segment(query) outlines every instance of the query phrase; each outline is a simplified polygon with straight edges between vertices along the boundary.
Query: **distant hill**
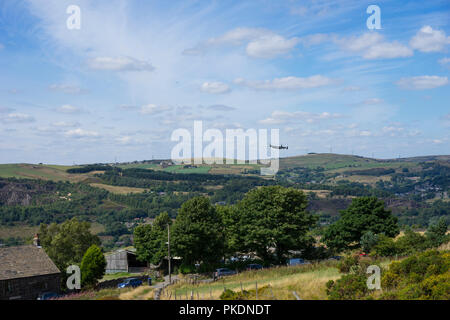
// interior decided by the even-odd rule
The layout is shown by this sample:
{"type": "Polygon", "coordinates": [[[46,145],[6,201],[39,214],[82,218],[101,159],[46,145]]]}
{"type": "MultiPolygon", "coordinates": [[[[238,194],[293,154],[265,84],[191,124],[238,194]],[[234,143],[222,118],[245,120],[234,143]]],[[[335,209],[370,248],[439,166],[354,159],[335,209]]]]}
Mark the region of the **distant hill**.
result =
{"type": "MultiPolygon", "coordinates": [[[[445,164],[450,164],[450,155],[438,155],[391,159],[375,159],[352,155],[325,153],[320,154],[310,154],[290,157],[280,158],[280,170],[289,169],[302,167],[311,169],[322,168],[326,171],[340,172],[376,168],[394,169],[402,167],[411,168],[422,162],[436,161],[445,164]]],[[[71,174],[67,172],[68,169],[80,167],[80,166],[46,165],[48,164],[0,164],[0,177],[9,178],[9,177],[76,182],[87,180],[90,182],[96,182],[93,176],[96,172],[91,172],[83,174],[71,174]]],[[[199,173],[222,174],[258,174],[260,165],[250,164],[217,164],[211,165],[207,164],[197,165],[183,165],[161,166],[157,163],[162,160],[156,161],[146,161],[121,164],[116,164],[122,168],[145,168],[177,173],[199,173]]]]}

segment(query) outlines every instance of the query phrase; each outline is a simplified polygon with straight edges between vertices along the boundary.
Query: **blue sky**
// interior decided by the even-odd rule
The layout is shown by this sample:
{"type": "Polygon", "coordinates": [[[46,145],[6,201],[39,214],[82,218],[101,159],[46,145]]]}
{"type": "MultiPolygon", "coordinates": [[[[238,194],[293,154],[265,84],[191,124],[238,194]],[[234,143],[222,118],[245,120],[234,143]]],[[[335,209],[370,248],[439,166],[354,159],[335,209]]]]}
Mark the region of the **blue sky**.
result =
{"type": "Polygon", "coordinates": [[[450,3],[446,1],[227,1],[83,1],[71,0],[19,1],[0,1],[0,163],[20,162],[65,164],[138,160],[169,157],[175,142],[170,141],[171,133],[178,128],[193,129],[193,120],[202,120],[204,128],[233,129],[280,129],[280,142],[290,146],[282,155],[290,156],[313,152],[330,152],[389,158],[449,153],[450,147],[450,26],[450,3]],[[381,30],[368,30],[366,8],[373,3],[381,8],[381,30]],[[69,16],[65,11],[70,4],[81,8],[81,29],[70,31],[65,23],[69,16]]]}

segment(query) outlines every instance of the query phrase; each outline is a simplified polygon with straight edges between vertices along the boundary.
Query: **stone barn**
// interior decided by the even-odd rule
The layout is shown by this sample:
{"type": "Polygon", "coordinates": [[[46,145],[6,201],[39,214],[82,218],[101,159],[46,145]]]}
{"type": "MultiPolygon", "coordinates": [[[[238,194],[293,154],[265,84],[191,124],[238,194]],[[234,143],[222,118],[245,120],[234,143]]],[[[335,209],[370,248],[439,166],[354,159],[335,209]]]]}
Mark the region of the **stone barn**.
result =
{"type": "Polygon", "coordinates": [[[122,249],[106,255],[107,266],[106,267],[106,273],[116,273],[120,272],[137,273],[141,273],[147,270],[147,263],[138,261],[136,257],[136,253],[134,251],[126,249],[122,249]]]}
{"type": "Polygon", "coordinates": [[[60,271],[41,247],[34,245],[24,245],[26,246],[6,247],[0,247],[0,300],[11,300],[15,299],[26,300],[36,300],[40,293],[49,292],[59,293],[61,277],[60,271]]]}

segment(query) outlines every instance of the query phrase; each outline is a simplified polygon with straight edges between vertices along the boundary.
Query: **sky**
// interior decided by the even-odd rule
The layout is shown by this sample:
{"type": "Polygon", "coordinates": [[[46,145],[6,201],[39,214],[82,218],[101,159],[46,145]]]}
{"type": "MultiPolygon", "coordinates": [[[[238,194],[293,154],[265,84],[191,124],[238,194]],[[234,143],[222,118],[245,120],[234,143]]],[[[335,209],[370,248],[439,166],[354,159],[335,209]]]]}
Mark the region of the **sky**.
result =
{"type": "Polygon", "coordinates": [[[0,163],[32,163],[73,164],[169,158],[177,142],[170,139],[174,131],[183,127],[193,133],[193,121],[202,121],[204,129],[220,129],[225,136],[226,129],[279,129],[279,141],[290,149],[280,151],[280,156],[291,156],[314,152],[329,152],[379,158],[392,158],[450,153],[450,1],[293,1],[230,1],[158,1],[0,0],[0,163]],[[370,4],[380,8],[380,29],[368,29],[367,20],[373,13],[366,10],[370,4]],[[80,9],[79,29],[73,27],[72,11],[66,12],[72,4],[80,9]]]}

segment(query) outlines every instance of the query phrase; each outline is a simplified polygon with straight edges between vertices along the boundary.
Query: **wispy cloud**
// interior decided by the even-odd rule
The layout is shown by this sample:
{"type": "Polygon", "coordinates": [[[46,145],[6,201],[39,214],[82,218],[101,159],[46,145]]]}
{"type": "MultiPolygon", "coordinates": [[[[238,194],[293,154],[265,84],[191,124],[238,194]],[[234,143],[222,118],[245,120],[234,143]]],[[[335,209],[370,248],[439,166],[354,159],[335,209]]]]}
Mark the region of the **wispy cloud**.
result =
{"type": "Polygon", "coordinates": [[[228,93],[232,90],[231,89],[227,84],[220,82],[204,82],[201,87],[201,89],[204,93],[205,92],[213,94],[221,94],[228,93]]]}
{"type": "Polygon", "coordinates": [[[426,75],[422,76],[418,76],[407,78],[403,78],[399,80],[396,84],[400,87],[404,89],[415,90],[419,90],[430,89],[440,87],[448,84],[448,78],[439,76],[431,76],[426,75]]]}
{"type": "Polygon", "coordinates": [[[88,60],[88,65],[90,69],[96,70],[119,71],[152,71],[156,69],[148,62],[129,57],[97,57],[92,59],[88,60]]]}
{"type": "Polygon", "coordinates": [[[336,81],[325,76],[319,75],[314,75],[306,78],[291,76],[290,77],[276,78],[272,80],[258,81],[251,81],[239,78],[234,81],[235,84],[247,87],[258,90],[297,90],[313,88],[321,87],[330,85],[336,82],[336,81]]]}

